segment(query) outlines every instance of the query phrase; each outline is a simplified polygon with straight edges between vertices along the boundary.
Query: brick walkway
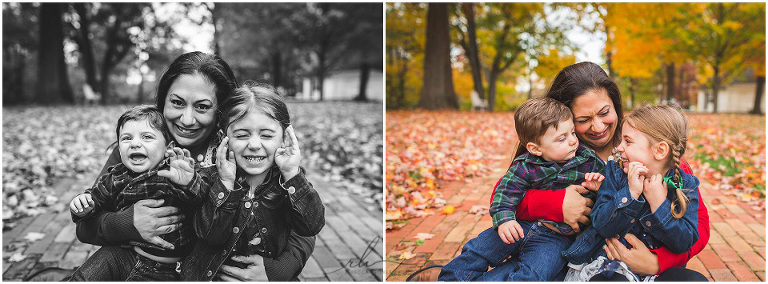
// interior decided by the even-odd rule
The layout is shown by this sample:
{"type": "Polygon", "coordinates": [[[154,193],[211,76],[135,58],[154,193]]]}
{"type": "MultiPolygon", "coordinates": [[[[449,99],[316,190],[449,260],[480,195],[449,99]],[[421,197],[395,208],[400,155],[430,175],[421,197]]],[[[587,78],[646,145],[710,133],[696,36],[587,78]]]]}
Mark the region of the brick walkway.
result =
{"type": "MultiPolygon", "coordinates": [[[[382,213],[378,206],[364,203],[361,197],[349,193],[339,186],[323,180],[321,176],[310,171],[308,177],[319,193],[326,207],[326,225],[317,238],[314,253],[308,261],[299,278],[304,281],[381,281],[383,271],[382,254],[382,213]]],[[[57,195],[67,210],[46,213],[33,217],[24,218],[11,230],[3,232],[3,259],[2,268],[4,281],[19,281],[29,274],[46,267],[56,266],[64,268],[73,268],[79,266],[100,247],[79,242],[75,235],[75,227],[70,218],[68,203],[75,195],[91,184],[95,177],[91,176],[80,180],[63,180],[56,185],[57,195]],[[30,243],[23,238],[32,232],[45,234],[43,238],[30,243]],[[8,259],[17,250],[27,257],[19,262],[8,263],[8,259]]]]}
{"type": "MultiPolygon", "coordinates": [[[[455,212],[449,215],[437,214],[408,220],[409,224],[400,230],[387,231],[386,238],[387,264],[386,269],[387,281],[404,281],[407,276],[422,267],[434,264],[444,264],[460,253],[463,244],[491,226],[492,221],[489,215],[477,216],[468,212],[473,205],[488,206],[492,187],[504,173],[509,161],[503,160],[490,168],[497,169],[484,178],[476,178],[470,182],[460,181],[440,184],[448,205],[456,206],[455,212]],[[418,244],[414,237],[419,233],[435,234],[432,238],[418,244]],[[399,259],[403,252],[413,253],[413,258],[405,260],[399,259]]],[[[765,212],[754,211],[744,203],[722,195],[708,183],[703,183],[699,188],[709,211],[711,228],[711,235],[707,247],[689,262],[687,267],[702,273],[711,281],[765,281],[765,212]]]]}

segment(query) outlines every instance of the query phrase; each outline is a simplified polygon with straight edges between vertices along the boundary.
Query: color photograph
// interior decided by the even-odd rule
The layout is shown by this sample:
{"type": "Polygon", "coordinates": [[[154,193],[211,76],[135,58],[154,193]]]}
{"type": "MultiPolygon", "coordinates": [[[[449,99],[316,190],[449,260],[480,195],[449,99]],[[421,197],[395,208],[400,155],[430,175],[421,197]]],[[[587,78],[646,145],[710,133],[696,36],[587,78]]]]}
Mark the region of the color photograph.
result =
{"type": "Polygon", "coordinates": [[[765,282],[765,3],[386,3],[386,266],[385,281],[670,281],[765,282]]]}

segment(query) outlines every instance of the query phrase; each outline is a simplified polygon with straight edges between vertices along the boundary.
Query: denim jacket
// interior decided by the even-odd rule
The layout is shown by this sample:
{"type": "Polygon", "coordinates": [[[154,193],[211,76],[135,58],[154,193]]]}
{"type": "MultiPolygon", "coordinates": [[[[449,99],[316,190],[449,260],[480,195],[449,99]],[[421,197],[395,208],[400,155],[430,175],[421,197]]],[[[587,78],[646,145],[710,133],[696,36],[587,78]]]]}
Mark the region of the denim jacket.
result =
{"type": "Polygon", "coordinates": [[[220,181],[215,167],[209,167],[202,176],[209,179],[211,186],[208,199],[196,213],[194,219],[196,233],[200,239],[190,255],[183,263],[182,281],[210,281],[233,251],[239,240],[249,242],[253,236],[244,236],[245,229],[252,221],[259,227],[264,251],[261,256],[272,258],[279,256],[285,248],[292,230],[302,236],[315,236],[324,226],[324,207],[317,193],[304,175],[304,171],[280,185],[281,173],[277,167],[272,167],[264,183],[257,188],[253,199],[246,198],[248,186],[236,182],[234,191],[228,191],[220,181]]]}
{"type": "MultiPolygon", "coordinates": [[[[591,214],[592,226],[580,235],[568,250],[562,253],[571,264],[581,264],[601,255],[605,256],[602,246],[605,238],[622,236],[621,240],[626,246],[631,247],[623,238],[624,234],[631,233],[638,237],[650,250],[665,246],[675,253],[683,253],[689,250],[698,239],[698,189],[699,181],[695,176],[682,172],[684,192],[688,199],[686,213],[679,219],[674,218],[671,213],[671,202],[675,197],[675,190],[668,190],[667,199],[652,213],[649,205],[642,194],[636,200],[632,197],[629,188],[627,176],[614,160],[609,160],[606,169],[605,179],[598,191],[598,197],[591,214]]],[[[666,175],[670,176],[674,173],[670,170],[666,175]]]]}

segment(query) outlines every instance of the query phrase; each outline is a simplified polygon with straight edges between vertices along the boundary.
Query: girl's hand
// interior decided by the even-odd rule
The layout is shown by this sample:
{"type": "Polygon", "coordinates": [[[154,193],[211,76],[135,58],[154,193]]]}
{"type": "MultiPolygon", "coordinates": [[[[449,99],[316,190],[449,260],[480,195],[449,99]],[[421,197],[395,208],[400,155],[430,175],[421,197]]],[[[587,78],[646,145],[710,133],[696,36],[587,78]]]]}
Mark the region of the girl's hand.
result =
{"type": "Polygon", "coordinates": [[[165,177],[169,179],[172,182],[179,185],[186,186],[191,182],[195,175],[194,166],[195,163],[191,156],[191,153],[186,149],[182,149],[178,147],[173,147],[172,149],[168,149],[165,154],[166,157],[170,157],[170,168],[167,170],[161,170],[157,172],[158,176],[165,177]]]}
{"type": "Polygon", "coordinates": [[[661,205],[666,198],[668,191],[666,186],[663,181],[663,178],[661,174],[657,174],[645,179],[643,187],[643,193],[650,206],[652,213],[661,205]]]}
{"type": "Polygon", "coordinates": [[[585,175],[585,179],[586,181],[582,183],[582,186],[588,189],[593,191],[597,191],[600,187],[605,177],[602,174],[594,172],[590,172],[592,173],[586,173],[585,175]]]}
{"type": "Polygon", "coordinates": [[[223,264],[217,273],[216,278],[223,281],[246,281],[250,282],[259,281],[268,281],[267,275],[262,256],[255,254],[248,256],[232,256],[230,260],[237,262],[247,264],[247,267],[242,269],[237,267],[223,264]]]}
{"type": "Polygon", "coordinates": [[[643,189],[644,181],[646,178],[645,176],[648,172],[648,168],[639,162],[632,162],[624,169],[627,174],[629,188],[633,198],[636,199],[643,193],[643,189]]]}
{"type": "Polygon", "coordinates": [[[220,180],[229,191],[234,190],[234,183],[236,176],[236,164],[234,156],[234,152],[228,150],[228,142],[229,138],[225,136],[220,143],[217,148],[217,168],[220,180]]]}
{"type": "Polygon", "coordinates": [[[92,198],[91,194],[84,193],[86,194],[81,194],[77,196],[71,201],[70,206],[70,211],[74,214],[79,217],[85,216],[88,213],[94,209],[95,203],[92,198]]]}
{"type": "Polygon", "coordinates": [[[606,239],[606,245],[603,247],[609,259],[617,259],[624,262],[633,272],[639,275],[656,275],[659,271],[658,256],[649,250],[642,241],[640,241],[634,234],[626,234],[624,237],[633,248],[628,249],[616,238],[606,239]]]}
{"type": "Polygon", "coordinates": [[[286,181],[296,176],[299,172],[299,165],[301,158],[299,144],[292,126],[286,128],[282,147],[277,149],[275,156],[275,161],[279,168],[283,176],[286,181]]]}

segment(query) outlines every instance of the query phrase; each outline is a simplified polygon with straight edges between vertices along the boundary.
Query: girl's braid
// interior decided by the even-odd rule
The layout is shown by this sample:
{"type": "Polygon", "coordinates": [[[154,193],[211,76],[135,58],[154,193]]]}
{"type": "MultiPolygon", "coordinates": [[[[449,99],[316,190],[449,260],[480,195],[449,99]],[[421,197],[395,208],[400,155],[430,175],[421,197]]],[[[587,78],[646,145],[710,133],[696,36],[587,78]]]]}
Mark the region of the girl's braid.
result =
{"type": "Polygon", "coordinates": [[[687,144],[687,140],[685,136],[683,136],[678,143],[672,147],[672,160],[674,172],[674,181],[676,185],[675,190],[677,198],[671,205],[671,212],[674,218],[678,219],[684,216],[686,212],[687,208],[687,204],[688,200],[682,189],[682,176],[680,166],[680,160],[685,152],[687,144]],[[678,213],[676,209],[680,209],[678,213]]]}

